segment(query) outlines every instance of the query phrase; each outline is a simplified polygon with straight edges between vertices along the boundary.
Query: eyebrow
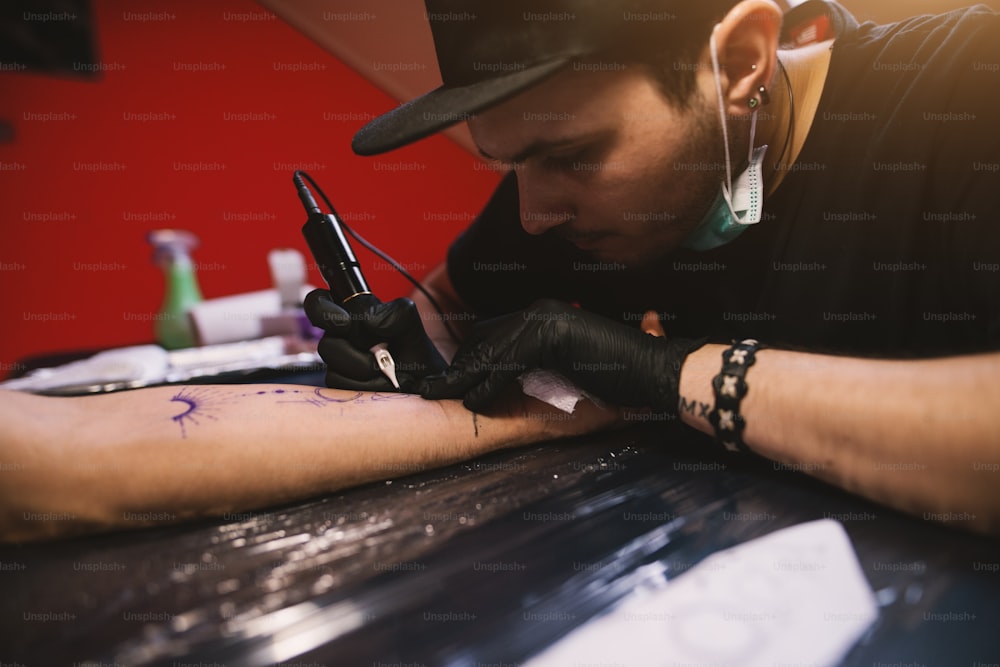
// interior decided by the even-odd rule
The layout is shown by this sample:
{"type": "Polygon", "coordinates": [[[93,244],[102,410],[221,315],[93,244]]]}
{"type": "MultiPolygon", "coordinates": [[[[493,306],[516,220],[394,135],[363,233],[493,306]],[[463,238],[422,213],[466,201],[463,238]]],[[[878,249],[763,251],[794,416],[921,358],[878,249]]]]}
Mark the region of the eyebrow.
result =
{"type": "Polygon", "coordinates": [[[581,144],[594,143],[608,138],[614,131],[604,130],[561,139],[550,140],[544,139],[538,139],[534,141],[508,161],[502,160],[490,154],[477,145],[479,152],[484,158],[501,162],[507,164],[520,164],[529,158],[539,154],[553,151],[581,144]]]}

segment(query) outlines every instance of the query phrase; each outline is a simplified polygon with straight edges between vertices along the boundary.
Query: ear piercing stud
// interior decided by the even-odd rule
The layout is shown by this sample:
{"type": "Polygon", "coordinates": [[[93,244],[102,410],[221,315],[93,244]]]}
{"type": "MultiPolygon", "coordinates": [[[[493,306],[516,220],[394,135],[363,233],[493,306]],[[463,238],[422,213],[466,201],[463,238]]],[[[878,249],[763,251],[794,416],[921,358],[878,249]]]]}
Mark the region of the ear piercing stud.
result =
{"type": "Polygon", "coordinates": [[[770,102],[770,98],[769,94],[764,86],[760,86],[758,90],[760,97],[760,99],[753,97],[749,99],[748,103],[749,109],[755,109],[760,105],[767,106],[770,102]]]}

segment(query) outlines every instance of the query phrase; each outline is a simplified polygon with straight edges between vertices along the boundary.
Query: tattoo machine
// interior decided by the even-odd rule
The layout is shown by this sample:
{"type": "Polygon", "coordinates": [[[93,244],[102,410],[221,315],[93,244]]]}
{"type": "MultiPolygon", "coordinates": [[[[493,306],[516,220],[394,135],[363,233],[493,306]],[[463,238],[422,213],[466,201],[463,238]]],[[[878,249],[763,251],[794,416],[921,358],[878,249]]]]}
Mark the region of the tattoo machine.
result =
{"type": "MultiPolygon", "coordinates": [[[[359,264],[344,233],[342,224],[332,206],[329,214],[322,213],[311,192],[298,171],[292,177],[309,219],[302,227],[302,232],[321,273],[327,283],[334,300],[352,316],[362,316],[373,306],[382,303],[372,293],[363,275],[359,264]]],[[[385,343],[381,342],[370,347],[379,369],[390,381],[396,389],[400,388],[395,371],[395,363],[385,343]]]]}

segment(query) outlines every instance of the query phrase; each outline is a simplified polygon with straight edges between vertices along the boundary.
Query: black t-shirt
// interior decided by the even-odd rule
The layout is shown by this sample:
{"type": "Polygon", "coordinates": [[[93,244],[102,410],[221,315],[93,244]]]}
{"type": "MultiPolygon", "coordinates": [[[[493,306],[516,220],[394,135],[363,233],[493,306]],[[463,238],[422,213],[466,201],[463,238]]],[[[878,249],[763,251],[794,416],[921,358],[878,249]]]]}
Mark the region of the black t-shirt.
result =
{"type": "Polygon", "coordinates": [[[506,177],[478,219],[453,243],[448,256],[449,274],[460,296],[483,318],[520,309],[540,297],[559,298],[636,326],[645,310],[659,310],[667,335],[727,340],[751,336],[773,346],[865,355],[918,356],[1000,349],[1000,221],[995,211],[1000,192],[1000,17],[983,6],[886,25],[858,24],[839,7],[830,3],[841,27],[834,44],[829,73],[813,125],[798,158],[775,193],[766,199],[763,220],[726,245],[706,252],[679,249],[650,269],[635,272],[615,263],[597,262],[555,237],[529,235],[520,227],[515,176],[506,177]]]}

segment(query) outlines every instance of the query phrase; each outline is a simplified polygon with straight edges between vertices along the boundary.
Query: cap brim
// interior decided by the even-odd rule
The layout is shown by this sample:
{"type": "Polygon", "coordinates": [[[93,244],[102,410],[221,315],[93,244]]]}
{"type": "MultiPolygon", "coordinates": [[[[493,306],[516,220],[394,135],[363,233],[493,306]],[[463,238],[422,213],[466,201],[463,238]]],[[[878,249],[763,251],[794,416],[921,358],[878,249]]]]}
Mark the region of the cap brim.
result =
{"type": "Polygon", "coordinates": [[[461,87],[443,86],[398,107],[376,118],[364,126],[353,136],[352,149],[357,155],[368,156],[380,154],[403,146],[470,118],[474,114],[497,104],[551,75],[572,61],[572,56],[564,56],[520,70],[461,87]]]}

